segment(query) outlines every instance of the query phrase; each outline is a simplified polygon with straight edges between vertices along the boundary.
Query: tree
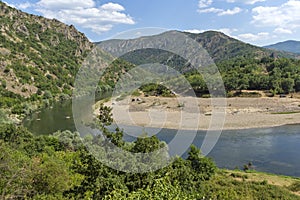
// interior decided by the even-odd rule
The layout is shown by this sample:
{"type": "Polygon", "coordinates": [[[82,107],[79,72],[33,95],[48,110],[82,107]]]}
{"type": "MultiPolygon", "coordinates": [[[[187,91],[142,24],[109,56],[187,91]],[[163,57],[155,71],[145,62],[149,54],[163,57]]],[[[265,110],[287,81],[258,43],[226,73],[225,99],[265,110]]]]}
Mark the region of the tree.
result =
{"type": "Polygon", "coordinates": [[[191,145],[187,160],[189,160],[191,163],[192,168],[198,173],[199,173],[201,179],[204,180],[208,180],[214,175],[217,168],[215,164],[210,158],[204,157],[201,155],[201,151],[196,146],[192,145],[191,145]]]}
{"type": "Polygon", "coordinates": [[[112,108],[104,105],[102,102],[99,109],[99,113],[98,118],[101,128],[103,128],[112,124],[113,120],[111,110],[112,112],[112,108]]]}
{"type": "Polygon", "coordinates": [[[294,89],[295,83],[293,79],[291,78],[285,78],[283,79],[282,79],[281,83],[282,89],[285,93],[289,93],[293,91],[294,89]]]}

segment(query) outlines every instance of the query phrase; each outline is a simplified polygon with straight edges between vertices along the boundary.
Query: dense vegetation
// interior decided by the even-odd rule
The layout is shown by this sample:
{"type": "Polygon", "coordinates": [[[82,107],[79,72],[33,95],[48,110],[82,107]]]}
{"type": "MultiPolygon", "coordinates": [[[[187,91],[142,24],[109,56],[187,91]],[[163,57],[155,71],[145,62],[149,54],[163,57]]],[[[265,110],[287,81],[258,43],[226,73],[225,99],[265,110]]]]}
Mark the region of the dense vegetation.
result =
{"type": "MultiPolygon", "coordinates": [[[[224,84],[227,92],[238,90],[259,90],[263,91],[266,90],[270,91],[273,95],[278,94],[296,92],[300,92],[300,61],[292,59],[284,58],[279,58],[275,59],[273,58],[265,57],[261,59],[248,59],[241,57],[234,59],[228,60],[217,63],[217,65],[221,73],[224,84]]],[[[194,90],[198,93],[208,93],[207,88],[205,83],[201,75],[195,72],[191,72],[186,74],[188,80],[191,84],[194,90]]]]}
{"type": "MultiPolygon", "coordinates": [[[[286,94],[296,92],[300,92],[300,60],[288,58],[280,58],[264,57],[260,59],[254,58],[237,57],[235,58],[221,61],[216,64],[221,74],[228,97],[231,97],[233,91],[250,90],[269,91],[270,95],[273,96],[277,94],[286,94]]],[[[209,93],[207,86],[202,74],[195,70],[181,58],[174,58],[174,60],[170,59],[167,61],[170,63],[165,63],[165,60],[161,60],[161,64],[168,64],[174,68],[181,71],[198,96],[207,96],[209,93]],[[180,66],[186,66],[181,68],[180,66]]],[[[160,88],[159,84],[149,84],[146,86],[140,87],[141,91],[151,94],[163,94],[162,88],[160,88]],[[152,92],[150,92],[151,86],[152,88],[152,92]]],[[[138,60],[134,55],[127,55],[126,59],[142,64],[147,61],[138,60]]],[[[108,79],[113,89],[114,83],[117,81],[119,76],[118,75],[108,79]]],[[[180,81],[173,81],[172,85],[181,84],[180,81]]],[[[142,52],[137,52],[139,56],[142,52]]],[[[135,65],[130,65],[132,69],[135,65]]],[[[169,80],[166,80],[170,86],[169,80]]],[[[118,69],[122,71],[122,67],[118,69]]],[[[126,71],[128,71],[127,67],[126,71]]]]}
{"type": "MultiPolygon", "coordinates": [[[[217,168],[211,159],[201,156],[200,150],[194,146],[190,148],[187,159],[177,157],[172,164],[155,172],[143,173],[126,173],[112,169],[104,165],[91,154],[83,144],[88,141],[98,145],[105,143],[112,143],[124,149],[135,153],[142,152],[152,152],[165,145],[155,137],[142,137],[131,143],[122,140],[123,133],[119,130],[110,133],[105,127],[111,123],[110,110],[106,107],[101,106],[100,110],[102,114],[98,120],[99,128],[103,129],[105,137],[91,136],[80,139],[79,134],[68,131],[58,132],[48,136],[34,136],[25,128],[12,125],[1,125],[0,130],[0,193],[1,199],[125,199],[228,199],[300,199],[291,193],[299,191],[299,182],[295,180],[294,184],[287,188],[269,185],[266,181],[247,181],[247,175],[240,176],[239,173],[228,173],[217,168]]],[[[122,164],[134,167],[135,160],[126,160],[122,164]]],[[[108,149],[107,155],[111,160],[123,158],[110,157],[108,149]]]]}
{"type": "Polygon", "coordinates": [[[8,6],[2,2],[0,2],[0,62],[0,85],[1,109],[9,109],[14,114],[25,114],[37,108],[34,104],[41,106],[44,104],[49,104],[54,99],[65,99],[71,96],[74,82],[75,76],[84,58],[93,46],[83,34],[79,32],[72,26],[66,25],[56,20],[52,20],[24,13],[8,6]]]}

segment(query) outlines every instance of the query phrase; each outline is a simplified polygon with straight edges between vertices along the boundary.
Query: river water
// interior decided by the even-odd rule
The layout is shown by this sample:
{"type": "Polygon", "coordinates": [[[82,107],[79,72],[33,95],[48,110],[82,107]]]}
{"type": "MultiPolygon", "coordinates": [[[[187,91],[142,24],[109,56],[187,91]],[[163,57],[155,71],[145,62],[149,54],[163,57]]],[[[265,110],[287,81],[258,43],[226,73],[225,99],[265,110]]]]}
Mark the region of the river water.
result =
{"type": "MultiPolygon", "coordinates": [[[[279,127],[258,129],[232,130],[227,130],[223,132],[217,144],[208,156],[213,158],[219,167],[224,168],[233,169],[237,167],[241,169],[243,165],[252,162],[255,170],[291,176],[300,177],[300,125],[287,125],[279,127]]],[[[76,130],[72,116],[72,105],[71,101],[66,101],[68,102],[54,104],[52,108],[46,108],[29,116],[24,120],[23,125],[35,134],[41,134],[45,135],[50,134],[58,130],[69,130],[74,131],[76,130]]],[[[168,142],[172,140],[176,134],[176,130],[166,129],[162,129],[157,136],[160,140],[168,142]]],[[[206,132],[202,131],[199,131],[193,142],[196,146],[201,147],[206,132]]],[[[140,129],[133,127],[127,127],[126,130],[130,130],[132,134],[130,135],[137,135],[140,129]]],[[[125,136],[125,140],[132,140],[132,136],[125,136]]],[[[154,128],[149,128],[150,132],[158,131],[154,128]]],[[[188,134],[192,133],[189,131],[184,131],[188,134]]]]}

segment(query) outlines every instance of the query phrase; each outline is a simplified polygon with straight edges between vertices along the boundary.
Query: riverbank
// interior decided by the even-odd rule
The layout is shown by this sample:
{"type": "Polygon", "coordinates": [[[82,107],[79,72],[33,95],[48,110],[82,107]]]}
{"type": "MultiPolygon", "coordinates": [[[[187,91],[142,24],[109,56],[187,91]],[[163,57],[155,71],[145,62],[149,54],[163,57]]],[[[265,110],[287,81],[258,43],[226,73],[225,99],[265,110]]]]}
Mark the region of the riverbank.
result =
{"type": "Polygon", "coordinates": [[[219,174],[223,174],[221,175],[226,179],[233,179],[239,182],[248,182],[248,183],[252,182],[263,183],[275,186],[282,188],[287,189],[293,194],[300,196],[300,192],[299,188],[300,184],[300,179],[298,178],[280,175],[271,174],[262,172],[254,171],[249,171],[245,172],[245,171],[234,170],[220,169],[220,170],[219,174]]]}
{"type": "MultiPolygon", "coordinates": [[[[116,101],[110,100],[104,104],[113,108],[113,117],[116,123],[126,125],[133,125],[149,127],[159,127],[171,129],[202,130],[208,130],[213,116],[212,114],[213,108],[211,104],[211,99],[185,97],[175,98],[153,97],[128,97],[120,101],[116,101]]],[[[224,124],[223,129],[226,130],[274,127],[289,124],[295,124],[300,123],[300,99],[296,98],[262,97],[260,98],[233,98],[223,99],[226,103],[226,107],[221,108],[221,113],[218,120],[220,125],[224,119],[224,124]]],[[[100,103],[98,102],[95,106],[95,113],[97,116],[100,103]]]]}

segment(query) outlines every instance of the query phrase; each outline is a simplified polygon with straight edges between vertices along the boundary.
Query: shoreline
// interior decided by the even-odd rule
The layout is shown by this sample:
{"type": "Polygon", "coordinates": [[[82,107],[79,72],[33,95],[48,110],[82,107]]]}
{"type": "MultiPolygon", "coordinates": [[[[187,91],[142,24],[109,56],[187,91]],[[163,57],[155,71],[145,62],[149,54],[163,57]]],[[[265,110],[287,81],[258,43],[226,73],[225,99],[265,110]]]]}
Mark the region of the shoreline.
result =
{"type": "MultiPolygon", "coordinates": [[[[216,116],[212,116],[212,112],[211,99],[196,98],[188,97],[169,98],[161,97],[128,97],[120,101],[116,101],[112,100],[104,102],[105,105],[113,108],[113,114],[114,122],[118,124],[132,126],[137,126],[153,128],[159,128],[187,130],[197,130],[208,131],[211,120],[214,117],[217,127],[210,130],[225,130],[237,130],[263,128],[272,128],[292,124],[300,124],[300,99],[294,98],[271,98],[267,97],[253,98],[226,98],[227,106],[219,109],[220,115],[216,116]],[[224,119],[224,127],[221,126],[224,119]]],[[[98,102],[94,107],[95,115],[99,114],[97,110],[101,102],[98,102]]]]}
{"type": "MultiPolygon", "coordinates": [[[[293,123],[291,124],[286,124],[270,126],[263,127],[265,126],[259,127],[254,127],[236,128],[228,128],[230,129],[225,128],[221,129],[221,131],[239,131],[255,129],[271,129],[286,126],[295,126],[300,125],[300,123],[293,123]]],[[[183,131],[209,131],[209,130],[207,129],[196,129],[198,130],[190,129],[180,129],[183,131]]],[[[125,126],[132,127],[137,126],[139,125],[125,124],[117,124],[121,126],[125,126]]],[[[143,126],[143,128],[148,128],[159,129],[162,127],[153,127],[143,126]]],[[[179,130],[177,129],[167,127],[163,127],[163,129],[174,130],[179,130]]],[[[218,131],[220,130],[215,130],[210,130],[211,131],[218,131]]]]}

